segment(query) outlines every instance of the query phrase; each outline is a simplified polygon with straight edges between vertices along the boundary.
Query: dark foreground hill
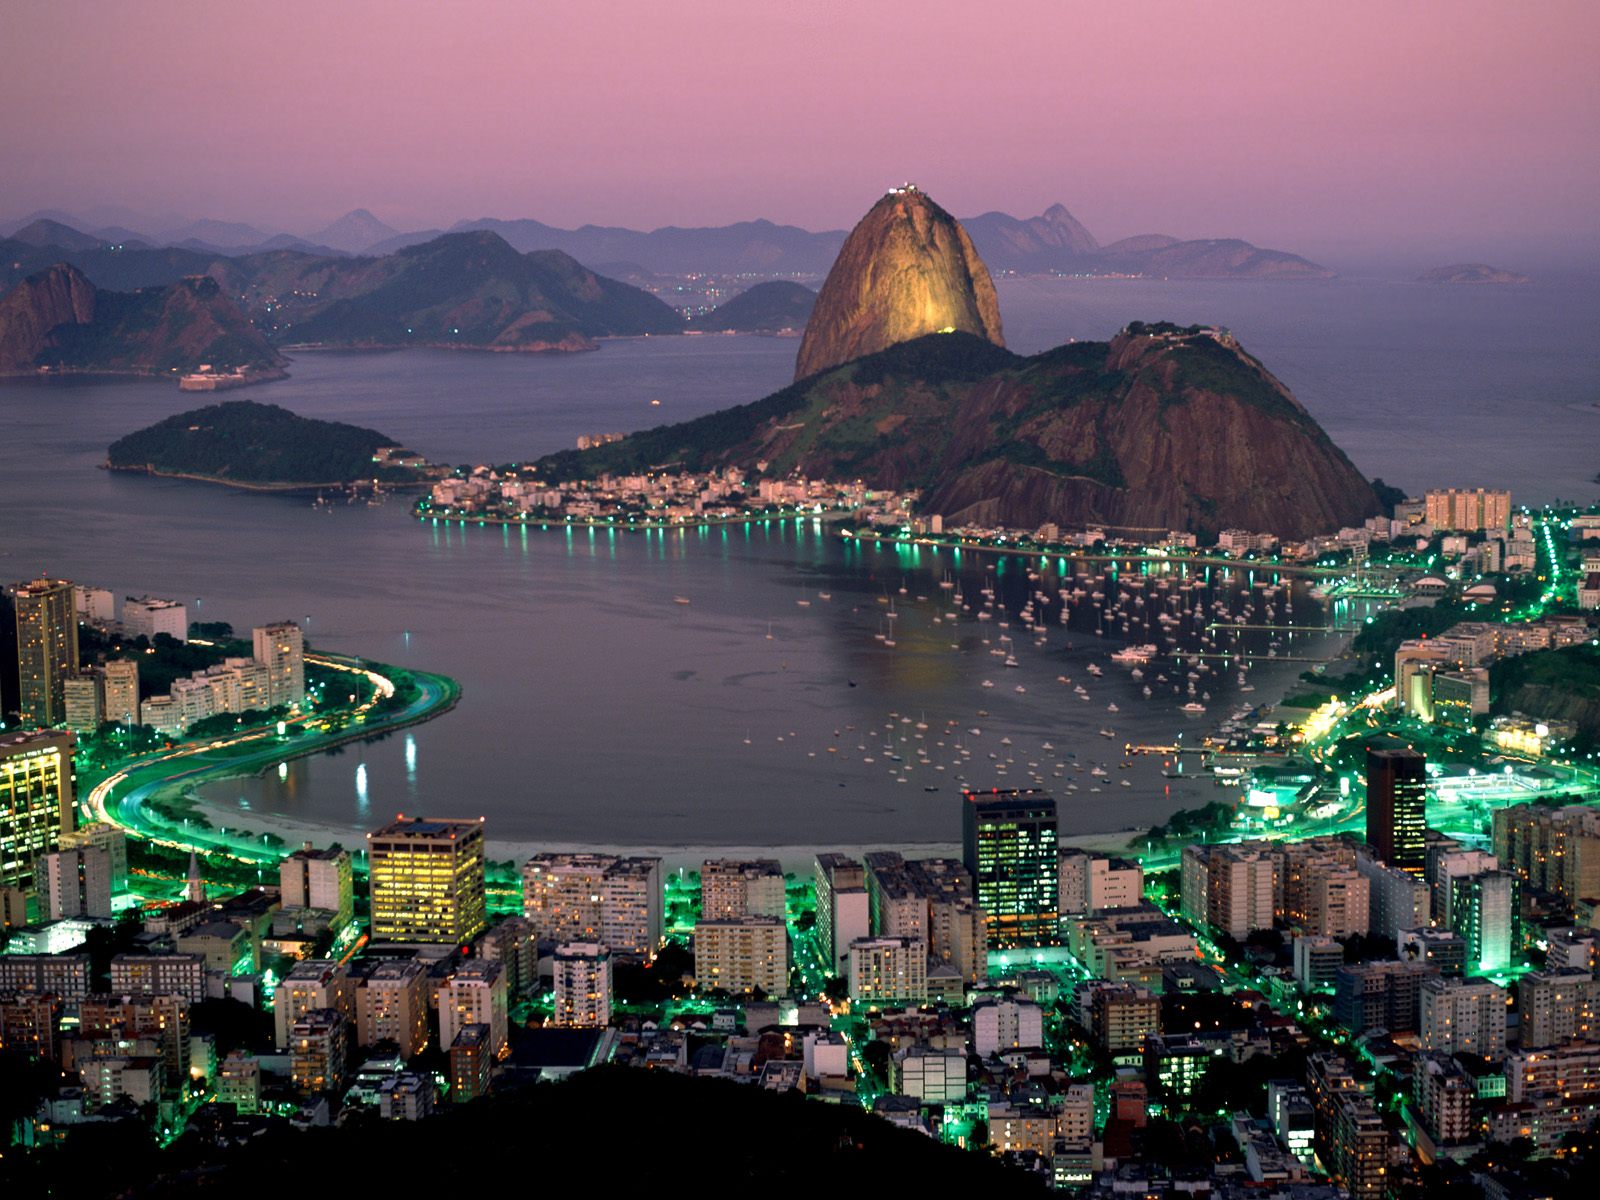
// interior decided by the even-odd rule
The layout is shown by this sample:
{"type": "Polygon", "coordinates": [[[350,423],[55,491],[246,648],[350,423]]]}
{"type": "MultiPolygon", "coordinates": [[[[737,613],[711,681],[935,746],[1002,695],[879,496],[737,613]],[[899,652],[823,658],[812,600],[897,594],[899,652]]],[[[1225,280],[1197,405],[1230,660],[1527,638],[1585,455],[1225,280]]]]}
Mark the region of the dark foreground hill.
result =
{"type": "Polygon", "coordinates": [[[1033,528],[1047,522],[1157,531],[1180,529],[1203,533],[1238,527],[1300,538],[1357,523],[1381,509],[1375,491],[1287,389],[1223,331],[1134,324],[1109,343],[1073,343],[1026,359],[968,333],[932,334],[807,378],[761,401],[677,425],[648,430],[597,450],[557,454],[539,464],[547,475],[560,479],[670,465],[695,469],[766,462],[769,474],[863,480],[876,487],[922,490],[923,508],[953,523],[1033,528]]]}
{"type": "Polygon", "coordinates": [[[600,1067],[558,1084],[540,1084],[447,1109],[422,1124],[361,1120],[335,1128],[270,1128],[241,1145],[219,1150],[193,1133],[158,1151],[147,1134],[116,1125],[76,1127],[62,1149],[7,1153],[0,1161],[0,1186],[9,1197],[60,1195],[147,1200],[181,1195],[196,1200],[280,1197],[288,1180],[314,1180],[317,1196],[493,1194],[522,1179],[541,1195],[557,1182],[583,1182],[582,1191],[595,1196],[745,1196],[776,1200],[792,1197],[926,1195],[1027,1197],[1047,1194],[1036,1178],[979,1153],[958,1150],[869,1115],[853,1104],[830,1104],[734,1083],[624,1067],[600,1067]]]}

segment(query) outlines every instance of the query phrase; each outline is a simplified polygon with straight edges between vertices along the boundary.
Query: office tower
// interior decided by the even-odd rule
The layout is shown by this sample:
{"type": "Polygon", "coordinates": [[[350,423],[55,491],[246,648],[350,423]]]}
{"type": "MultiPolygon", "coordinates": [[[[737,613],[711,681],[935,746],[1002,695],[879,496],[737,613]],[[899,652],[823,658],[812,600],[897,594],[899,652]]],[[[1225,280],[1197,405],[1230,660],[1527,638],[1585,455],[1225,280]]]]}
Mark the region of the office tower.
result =
{"type": "Polygon", "coordinates": [[[500,963],[481,960],[469,960],[458,968],[437,990],[441,1046],[452,1047],[458,1034],[466,1026],[483,1025],[489,1028],[488,1052],[495,1058],[503,1057],[508,1049],[509,1024],[506,979],[500,963]]]}
{"type": "Polygon", "coordinates": [[[102,669],[104,691],[103,708],[104,719],[128,726],[140,724],[139,674],[137,661],[131,658],[109,660],[102,669]]]}
{"type": "Polygon", "coordinates": [[[742,860],[718,859],[703,862],[701,872],[701,917],[706,920],[749,916],[781,917],[785,916],[785,881],[781,864],[775,859],[742,860]]]}
{"type": "Polygon", "coordinates": [[[268,672],[268,707],[299,704],[305,696],[303,633],[295,622],[282,622],[252,629],[254,661],[266,667],[268,672]]]}
{"type": "Polygon", "coordinates": [[[62,849],[40,856],[36,869],[35,885],[40,897],[41,908],[49,920],[77,917],[108,918],[112,917],[112,863],[110,854],[104,849],[86,847],[74,849],[62,849]]]}
{"type": "Polygon", "coordinates": [[[186,606],[179,601],[146,596],[141,598],[127,597],[123,601],[121,624],[128,639],[142,637],[153,641],[157,635],[165,634],[180,642],[186,642],[188,626],[186,606]]]}
{"type": "Polygon", "coordinates": [[[73,830],[75,806],[73,754],[76,742],[72,734],[41,732],[0,735],[0,887],[33,888],[36,859],[57,849],[62,835],[73,830]]]}
{"type": "Polygon", "coordinates": [[[849,947],[847,975],[850,997],[853,1003],[865,1006],[918,1005],[927,1000],[927,947],[923,941],[901,937],[860,938],[849,947]]]}
{"type": "Polygon", "coordinates": [[[353,876],[351,855],[342,849],[314,849],[309,842],[301,849],[291,854],[280,862],[280,890],[282,907],[319,910],[332,914],[328,927],[338,933],[353,917],[353,876]]]}
{"type": "Polygon", "coordinates": [[[723,990],[734,994],[760,992],[769,997],[779,997],[788,991],[787,930],[780,918],[750,916],[746,917],[702,920],[695,926],[695,966],[696,986],[702,990],[723,990]]]}
{"type": "Polygon", "coordinates": [[[356,983],[346,965],[330,960],[307,959],[296,963],[278,985],[274,995],[273,1007],[277,1045],[280,1049],[289,1047],[294,1022],[306,1015],[321,1010],[331,1010],[350,1020],[356,1016],[356,983]]]}
{"type": "Polygon", "coordinates": [[[403,817],[368,836],[368,862],[371,891],[372,940],[376,941],[465,945],[487,928],[483,820],[403,817]]]}
{"type": "Polygon", "coordinates": [[[383,1042],[394,1043],[400,1057],[408,1060],[426,1048],[428,1039],[429,979],[426,967],[416,960],[391,960],[379,963],[362,981],[356,993],[356,1032],[358,1046],[371,1047],[383,1042]]]}
{"type": "Polygon", "coordinates": [[[104,718],[104,678],[97,669],[89,668],[67,678],[63,684],[64,708],[64,723],[68,729],[78,733],[92,733],[97,731],[104,718]]]}
{"type": "Polygon", "coordinates": [[[78,631],[72,583],[62,580],[41,579],[15,585],[12,590],[16,623],[20,722],[24,727],[48,728],[65,722],[65,681],[78,672],[78,631]]]}
{"type": "Polygon", "coordinates": [[[610,1022],[612,990],[610,953],[606,947],[595,943],[567,943],[556,947],[553,958],[554,998],[553,1023],[560,1026],[604,1028],[610,1022]]]}
{"type": "Polygon", "coordinates": [[[1367,760],[1367,840],[1380,864],[1421,876],[1425,865],[1426,799],[1425,755],[1409,749],[1369,749],[1367,760]]]}
{"type": "Polygon", "coordinates": [[[976,899],[987,915],[990,945],[1001,948],[1059,943],[1057,817],[1055,799],[1040,790],[978,792],[963,792],[963,846],[965,867],[974,879],[976,899]]]}
{"type": "Polygon", "coordinates": [[[817,854],[814,875],[816,906],[816,943],[832,974],[842,974],[847,967],[849,946],[854,940],[870,936],[870,907],[865,885],[865,870],[863,864],[843,854],[829,852],[817,854]]]}
{"type": "Polygon", "coordinates": [[[1466,941],[1467,973],[1473,975],[1487,975],[1508,970],[1512,965],[1514,951],[1520,947],[1520,887],[1516,877],[1502,870],[1453,879],[1451,908],[1454,930],[1466,941]]]}
{"type": "Polygon", "coordinates": [[[619,956],[654,958],[662,940],[664,896],[659,858],[623,858],[600,854],[545,854],[534,855],[523,866],[523,913],[540,939],[556,942],[598,942],[619,956]]]}
{"type": "Polygon", "coordinates": [[[1435,976],[1422,982],[1419,1000],[1419,1023],[1423,1049],[1453,1053],[1468,1053],[1492,1059],[1502,1058],[1506,1050],[1507,990],[1485,980],[1447,979],[1435,976]]]}

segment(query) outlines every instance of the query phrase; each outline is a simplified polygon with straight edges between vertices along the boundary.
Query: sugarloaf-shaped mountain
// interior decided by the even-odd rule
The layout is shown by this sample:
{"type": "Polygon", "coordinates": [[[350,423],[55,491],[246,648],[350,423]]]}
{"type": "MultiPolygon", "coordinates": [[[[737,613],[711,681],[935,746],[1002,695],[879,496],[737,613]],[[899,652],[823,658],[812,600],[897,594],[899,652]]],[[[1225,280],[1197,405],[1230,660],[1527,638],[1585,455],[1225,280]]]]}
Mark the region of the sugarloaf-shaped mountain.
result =
{"type": "Polygon", "coordinates": [[[282,374],[283,360],[212,277],[188,277],[169,285],[122,292],[97,289],[77,268],[60,262],[19,282],[0,298],[0,372],[40,371],[153,374],[187,373],[209,363],[219,370],[238,369],[265,379],[282,374]]]}
{"type": "Polygon", "coordinates": [[[871,208],[846,239],[820,291],[797,355],[797,380],[928,333],[958,331],[1004,346],[998,301],[988,271],[960,223],[913,185],[892,189],[871,208]]]}
{"type": "Polygon", "coordinates": [[[681,333],[681,317],[666,304],[639,289],[597,275],[561,251],[518,252],[495,233],[475,232],[446,235],[383,257],[323,258],[288,252],[219,262],[212,270],[268,322],[273,337],[289,343],[361,348],[432,346],[526,352],[592,349],[598,336],[681,333]]]}
{"type": "Polygon", "coordinates": [[[797,282],[777,280],[756,284],[705,315],[691,320],[689,327],[710,332],[768,332],[799,331],[805,328],[817,299],[817,293],[797,282]]]}
{"type": "Polygon", "coordinates": [[[591,478],[601,473],[677,466],[692,469],[765,464],[768,475],[863,480],[874,486],[922,491],[922,508],[955,525],[996,525],[1032,529],[1047,522],[1131,531],[1185,530],[1205,534],[1236,526],[1297,539],[1354,524],[1381,511],[1373,488],[1285,387],[1223,330],[1134,323],[1109,342],[1078,342],[1024,358],[969,333],[930,334],[812,376],[756,403],[643,432],[596,450],[555,455],[540,464],[550,479],[591,478]]]}

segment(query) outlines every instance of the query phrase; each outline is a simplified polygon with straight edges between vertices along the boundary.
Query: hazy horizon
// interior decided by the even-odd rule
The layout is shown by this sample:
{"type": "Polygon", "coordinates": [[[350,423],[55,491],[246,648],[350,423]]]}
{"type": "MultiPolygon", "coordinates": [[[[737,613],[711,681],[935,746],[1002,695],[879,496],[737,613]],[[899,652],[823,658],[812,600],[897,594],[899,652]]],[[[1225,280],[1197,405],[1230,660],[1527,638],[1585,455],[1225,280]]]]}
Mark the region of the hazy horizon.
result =
{"type": "Polygon", "coordinates": [[[447,227],[462,219],[531,217],[552,225],[705,226],[762,218],[815,230],[849,228],[886,185],[911,178],[961,217],[997,209],[1025,218],[1061,201],[1103,242],[1138,233],[1239,238],[1339,265],[1483,260],[1514,268],[1578,264],[1600,256],[1593,202],[1600,176],[1592,129],[1600,106],[1600,7],[1562,0],[1517,8],[1487,3],[1221,4],[1088,7],[1021,0],[972,22],[969,9],[890,1],[865,11],[827,2],[798,13],[712,0],[683,11],[622,2],[601,13],[490,2],[450,9],[409,3],[280,4],[268,25],[253,11],[168,0],[132,7],[70,2],[11,5],[0,55],[0,211],[126,209],[241,222],[304,235],[361,206],[400,231],[447,227]]]}

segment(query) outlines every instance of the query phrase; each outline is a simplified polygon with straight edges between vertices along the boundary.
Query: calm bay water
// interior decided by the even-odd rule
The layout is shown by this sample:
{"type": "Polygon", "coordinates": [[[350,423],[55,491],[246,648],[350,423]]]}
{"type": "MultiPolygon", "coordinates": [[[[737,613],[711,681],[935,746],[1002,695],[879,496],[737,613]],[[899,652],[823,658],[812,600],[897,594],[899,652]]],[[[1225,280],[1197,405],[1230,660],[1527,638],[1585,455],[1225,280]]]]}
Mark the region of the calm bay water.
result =
{"type": "MultiPolygon", "coordinates": [[[[487,815],[493,839],[523,843],[779,845],[950,842],[958,835],[957,771],[975,785],[1024,785],[1035,773],[1068,798],[1065,824],[1082,833],[1142,824],[1213,795],[1209,783],[1162,779],[1155,758],[1099,779],[1065,759],[1112,760],[1113,741],[1161,741],[1199,726],[1176,711],[1184,695],[1145,697],[1121,670],[1091,680],[1084,667],[1120,643],[1056,625],[1041,649],[1013,622],[1018,668],[1003,667],[995,623],[949,622],[938,581],[951,570],[973,600],[989,563],[846,546],[811,525],[776,524],[644,537],[442,528],[411,521],[404,502],[316,511],[305,501],[95,471],[112,438],[202,401],[157,383],[53,381],[0,383],[0,574],[16,579],[45,571],[130,592],[183,597],[195,619],[304,621],[317,645],[454,674],[465,687],[457,712],[379,743],[289,765],[285,777],[212,785],[206,798],[223,810],[349,832],[406,810],[487,815]],[[901,612],[893,649],[873,636],[886,628],[886,598],[901,612]],[[1055,680],[1063,673],[1089,690],[1088,702],[1055,680]]],[[[1010,345],[1027,353],[1070,337],[1104,337],[1132,318],[1224,323],[1289,385],[1363,470],[1414,490],[1449,483],[1511,487],[1518,499],[1593,498],[1600,453],[1600,357],[1594,352],[1600,296],[1594,289],[1455,289],[1368,282],[1272,286],[1009,280],[999,286],[1010,345]]],[[[546,358],[418,352],[384,355],[301,355],[290,379],[246,394],[305,414],[374,426],[439,461],[507,461],[571,445],[576,435],[687,418],[767,394],[791,378],[795,341],[724,337],[611,342],[596,354],[546,358]]],[[[1296,668],[1274,663],[1255,671],[1256,700],[1276,694],[1260,676],[1291,677],[1296,668]]],[[[1206,721],[1225,714],[1234,684],[1200,682],[1215,693],[1206,721]]],[[[1016,563],[1005,577],[1014,612],[1031,586],[1016,563]]],[[[1218,580],[1211,600],[1238,593],[1218,580]]]]}

